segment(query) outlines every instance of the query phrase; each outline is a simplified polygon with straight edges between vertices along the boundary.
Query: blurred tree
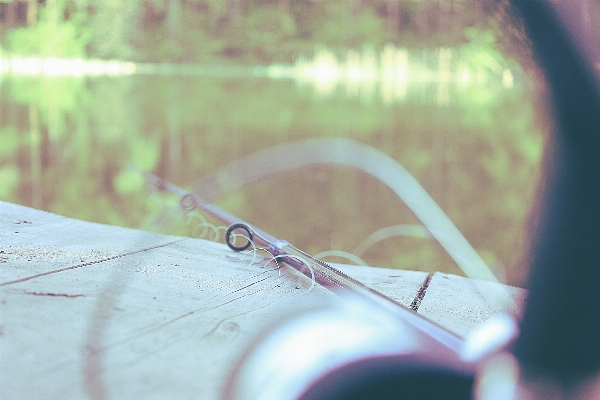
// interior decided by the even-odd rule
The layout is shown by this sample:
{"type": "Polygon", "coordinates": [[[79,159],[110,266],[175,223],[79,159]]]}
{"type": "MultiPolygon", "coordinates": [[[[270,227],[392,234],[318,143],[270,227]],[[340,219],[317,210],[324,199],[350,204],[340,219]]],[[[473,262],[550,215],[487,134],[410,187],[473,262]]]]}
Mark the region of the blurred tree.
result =
{"type": "Polygon", "coordinates": [[[89,47],[89,53],[95,57],[139,60],[138,51],[135,49],[134,44],[141,33],[138,29],[140,18],[140,8],[141,0],[129,0],[125,1],[117,0],[103,0],[89,3],[87,8],[88,12],[86,24],[91,33],[91,39],[89,47]]]}

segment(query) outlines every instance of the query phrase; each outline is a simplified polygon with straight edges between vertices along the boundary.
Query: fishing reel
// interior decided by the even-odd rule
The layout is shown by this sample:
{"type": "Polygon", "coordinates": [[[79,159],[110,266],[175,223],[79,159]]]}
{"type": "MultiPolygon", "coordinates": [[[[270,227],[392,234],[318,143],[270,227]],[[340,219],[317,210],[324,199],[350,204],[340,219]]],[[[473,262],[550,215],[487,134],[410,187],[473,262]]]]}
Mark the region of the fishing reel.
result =
{"type": "Polygon", "coordinates": [[[342,301],[301,311],[287,317],[268,329],[254,342],[241,359],[229,378],[224,396],[224,400],[264,399],[291,400],[295,399],[306,400],[427,399],[472,399],[476,384],[476,376],[486,361],[499,352],[516,336],[516,323],[509,316],[498,316],[474,330],[457,351],[435,340],[416,327],[378,307],[356,298],[349,298],[342,301]]]}

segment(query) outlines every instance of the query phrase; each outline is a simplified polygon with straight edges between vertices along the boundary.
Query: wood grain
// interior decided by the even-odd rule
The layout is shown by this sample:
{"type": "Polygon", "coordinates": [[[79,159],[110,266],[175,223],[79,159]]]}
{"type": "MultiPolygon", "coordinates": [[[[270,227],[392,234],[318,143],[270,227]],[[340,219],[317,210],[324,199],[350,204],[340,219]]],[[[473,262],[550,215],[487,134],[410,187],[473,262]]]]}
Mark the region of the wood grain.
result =
{"type": "MultiPolygon", "coordinates": [[[[218,399],[231,368],[252,339],[279,318],[302,307],[341,300],[319,286],[307,291],[311,283],[288,267],[277,271],[263,263],[251,265],[222,244],[196,239],[168,236],[75,220],[0,201],[0,393],[5,399],[156,398],[189,398],[218,399]]],[[[457,313],[454,319],[437,318],[447,310],[482,308],[481,298],[467,295],[470,285],[454,278],[436,275],[430,284],[419,310],[458,333],[463,333],[498,309],[504,298],[496,304],[487,305],[484,313],[471,318],[471,312],[457,313]],[[459,285],[463,294],[453,305],[447,299],[436,306],[435,294],[452,292],[452,284],[459,285]],[[449,287],[436,283],[440,279],[448,279],[449,287]]],[[[410,305],[428,274],[422,272],[351,266],[339,266],[344,272],[406,305],[410,305]]]]}

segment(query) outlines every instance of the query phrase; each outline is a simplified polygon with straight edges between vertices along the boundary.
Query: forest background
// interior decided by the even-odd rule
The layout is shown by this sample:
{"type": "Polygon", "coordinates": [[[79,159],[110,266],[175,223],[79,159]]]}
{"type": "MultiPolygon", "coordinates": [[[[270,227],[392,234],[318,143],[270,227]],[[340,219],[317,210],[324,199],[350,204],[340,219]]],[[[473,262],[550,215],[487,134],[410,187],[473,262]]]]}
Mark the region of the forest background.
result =
{"type": "Polygon", "coordinates": [[[231,63],[257,64],[292,63],[301,54],[308,54],[318,44],[333,50],[360,48],[365,45],[380,48],[389,43],[408,48],[456,47],[474,40],[468,29],[492,35],[504,49],[522,49],[523,36],[507,11],[508,1],[464,0],[376,0],[372,1],[358,0],[337,1],[321,0],[30,0],[2,0],[0,4],[0,42],[6,51],[23,55],[66,57],[114,58],[142,62],[231,63]]]}

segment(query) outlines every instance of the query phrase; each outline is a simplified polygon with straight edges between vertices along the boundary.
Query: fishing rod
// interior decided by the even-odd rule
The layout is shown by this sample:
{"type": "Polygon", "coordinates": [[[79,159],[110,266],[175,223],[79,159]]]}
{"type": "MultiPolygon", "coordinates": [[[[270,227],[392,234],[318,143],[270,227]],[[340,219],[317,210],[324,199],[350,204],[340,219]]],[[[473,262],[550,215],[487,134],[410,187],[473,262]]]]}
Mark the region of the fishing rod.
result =
{"type": "Polygon", "coordinates": [[[329,264],[315,258],[295,247],[288,242],[277,238],[265,232],[236,216],[214,205],[204,202],[201,197],[146,171],[143,175],[146,182],[159,192],[170,192],[180,197],[180,206],[187,211],[198,210],[228,226],[226,230],[225,242],[234,251],[243,251],[252,246],[266,250],[278,261],[283,262],[335,294],[345,297],[359,298],[399,318],[417,330],[425,334],[423,338],[434,348],[447,349],[454,356],[459,356],[465,340],[460,337],[407,307],[340,271],[329,264]],[[240,235],[246,239],[242,245],[238,244],[237,240],[240,235]]]}

